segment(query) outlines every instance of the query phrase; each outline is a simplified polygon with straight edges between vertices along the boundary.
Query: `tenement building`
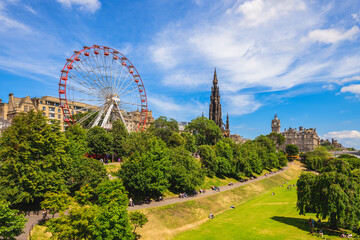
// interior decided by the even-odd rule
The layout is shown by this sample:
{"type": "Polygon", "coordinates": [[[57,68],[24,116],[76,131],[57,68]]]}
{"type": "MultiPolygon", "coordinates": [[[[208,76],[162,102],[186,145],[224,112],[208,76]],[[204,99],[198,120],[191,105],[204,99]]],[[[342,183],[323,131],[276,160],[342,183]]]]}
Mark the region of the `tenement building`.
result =
{"type": "MultiPolygon", "coordinates": [[[[17,115],[22,112],[27,112],[33,109],[37,111],[42,111],[44,116],[51,120],[55,120],[59,121],[63,131],[67,125],[64,121],[63,113],[61,108],[59,98],[50,96],[47,96],[31,98],[29,96],[21,98],[15,97],[13,93],[9,93],[9,102],[4,104],[0,98],[0,117],[10,122],[17,115]]],[[[90,109],[90,105],[84,103],[72,101],[73,102],[68,102],[69,108],[71,115],[74,115],[80,113],[84,113],[88,111],[87,109],[90,109]]],[[[129,117],[132,121],[129,126],[131,131],[136,131],[138,125],[140,121],[140,112],[138,111],[128,112],[129,117]]],[[[144,128],[148,128],[152,122],[155,122],[151,111],[148,111],[147,121],[144,128]]]]}
{"type": "Polygon", "coordinates": [[[285,143],[280,147],[284,149],[286,145],[293,144],[297,146],[298,146],[300,152],[304,152],[313,151],[316,147],[320,145],[320,139],[317,134],[316,129],[317,128],[311,128],[307,129],[300,126],[298,130],[297,129],[289,128],[287,131],[285,128],[284,132],[280,132],[280,119],[278,119],[276,113],[271,125],[272,131],[273,132],[274,132],[282,134],[285,138],[285,143]]]}
{"type": "Polygon", "coordinates": [[[223,123],[222,118],[222,112],[220,100],[220,95],[216,70],[217,69],[214,70],[213,85],[211,89],[210,101],[209,110],[209,119],[214,121],[218,127],[222,130],[223,134],[226,138],[230,136],[229,123],[229,118],[228,114],[227,117],[226,124],[223,123]]]}

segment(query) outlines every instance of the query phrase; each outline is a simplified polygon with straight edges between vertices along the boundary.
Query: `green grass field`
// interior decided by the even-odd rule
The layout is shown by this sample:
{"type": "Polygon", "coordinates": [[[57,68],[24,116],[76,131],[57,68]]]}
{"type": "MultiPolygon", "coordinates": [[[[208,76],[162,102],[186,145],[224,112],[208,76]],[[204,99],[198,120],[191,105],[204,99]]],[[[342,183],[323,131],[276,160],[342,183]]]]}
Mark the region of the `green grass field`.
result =
{"type": "MultiPolygon", "coordinates": [[[[187,231],[179,234],[174,237],[175,240],[190,239],[209,240],[255,239],[278,239],[322,239],[318,236],[312,236],[307,221],[310,217],[315,218],[314,214],[303,216],[299,215],[296,209],[296,188],[293,187],[292,190],[287,190],[287,183],[284,187],[277,187],[268,192],[263,195],[239,205],[234,209],[230,209],[218,215],[213,219],[207,221],[193,230],[187,231]],[[276,195],[271,195],[273,191],[276,195]]],[[[340,233],[335,236],[328,236],[335,234],[324,229],[324,238],[331,239],[339,239],[340,233]]],[[[289,184],[295,184],[296,180],[291,180],[289,184]]]]}

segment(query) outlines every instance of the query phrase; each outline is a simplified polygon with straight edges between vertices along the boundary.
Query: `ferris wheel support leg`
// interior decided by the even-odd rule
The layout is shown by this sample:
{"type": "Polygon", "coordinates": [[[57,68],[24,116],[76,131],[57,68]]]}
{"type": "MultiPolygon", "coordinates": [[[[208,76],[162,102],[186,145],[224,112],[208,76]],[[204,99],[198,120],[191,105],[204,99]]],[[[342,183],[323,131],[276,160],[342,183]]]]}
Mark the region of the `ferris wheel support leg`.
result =
{"type": "Polygon", "coordinates": [[[104,112],[104,108],[102,108],[98,114],[95,121],[94,122],[91,127],[97,126],[99,124],[101,117],[102,116],[104,112]]]}
{"type": "Polygon", "coordinates": [[[108,109],[107,111],[104,119],[101,126],[103,128],[105,128],[106,124],[107,124],[111,113],[114,105],[114,103],[111,103],[111,104],[108,109]]]}
{"type": "Polygon", "coordinates": [[[129,134],[130,132],[130,131],[127,124],[125,122],[124,118],[118,105],[116,105],[116,107],[120,115],[122,121],[126,128],[128,132],[129,134]]]}

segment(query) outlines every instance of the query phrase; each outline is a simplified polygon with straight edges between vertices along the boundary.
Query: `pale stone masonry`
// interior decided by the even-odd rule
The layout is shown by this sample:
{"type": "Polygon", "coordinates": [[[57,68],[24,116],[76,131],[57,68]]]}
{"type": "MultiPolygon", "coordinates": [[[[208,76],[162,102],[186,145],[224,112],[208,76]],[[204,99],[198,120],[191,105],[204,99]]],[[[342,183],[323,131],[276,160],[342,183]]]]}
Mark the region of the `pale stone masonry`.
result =
{"type": "Polygon", "coordinates": [[[320,139],[317,134],[316,129],[317,128],[311,128],[307,129],[300,126],[298,130],[297,129],[289,128],[287,131],[285,128],[284,132],[280,132],[280,119],[277,118],[276,114],[274,118],[272,121],[271,128],[272,126],[272,132],[274,132],[282,134],[285,138],[285,143],[280,147],[283,149],[287,146],[285,145],[293,144],[297,146],[298,146],[300,152],[304,152],[313,151],[316,147],[320,145],[320,139]]]}

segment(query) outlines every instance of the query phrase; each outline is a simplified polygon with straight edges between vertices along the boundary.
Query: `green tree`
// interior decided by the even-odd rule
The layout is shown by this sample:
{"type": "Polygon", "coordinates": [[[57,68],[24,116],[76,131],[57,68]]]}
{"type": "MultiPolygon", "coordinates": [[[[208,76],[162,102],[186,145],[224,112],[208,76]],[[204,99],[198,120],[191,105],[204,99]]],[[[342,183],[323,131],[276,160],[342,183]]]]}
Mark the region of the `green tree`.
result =
{"type": "Polygon", "coordinates": [[[181,135],[184,139],[185,141],[185,149],[192,153],[195,153],[197,149],[196,146],[196,137],[188,132],[182,132],[181,135]]]}
{"type": "Polygon", "coordinates": [[[89,151],[90,154],[102,155],[105,154],[111,154],[112,152],[112,136],[105,129],[100,127],[101,126],[96,126],[88,130],[87,135],[87,139],[89,151]]]}
{"type": "Polygon", "coordinates": [[[204,145],[212,145],[216,144],[217,141],[221,139],[222,135],[221,129],[216,125],[214,121],[210,120],[205,117],[196,117],[198,118],[192,120],[189,125],[186,126],[185,129],[190,132],[195,136],[197,146],[204,145]]]}
{"type": "Polygon", "coordinates": [[[78,203],[83,206],[84,205],[90,205],[90,204],[95,202],[97,197],[97,196],[94,189],[92,188],[87,184],[86,184],[82,186],[79,191],[76,191],[75,194],[74,198],[76,201],[78,203]]]}
{"type": "Polygon", "coordinates": [[[174,192],[186,192],[191,193],[199,186],[204,182],[204,175],[199,162],[194,159],[188,151],[182,148],[176,148],[171,151],[170,156],[171,161],[172,165],[170,172],[170,177],[169,181],[171,185],[170,185],[169,189],[174,192]]]}
{"type": "Polygon", "coordinates": [[[136,212],[131,212],[129,217],[132,224],[134,228],[133,230],[133,234],[137,237],[135,238],[138,239],[140,238],[140,235],[136,234],[136,229],[138,228],[142,228],[148,221],[148,220],[145,214],[141,213],[142,212],[134,211],[136,212]]]}
{"type": "Polygon", "coordinates": [[[81,207],[75,207],[69,210],[68,214],[62,215],[58,218],[53,218],[46,222],[48,229],[53,235],[56,239],[60,240],[77,239],[96,239],[97,227],[96,221],[97,217],[100,213],[100,208],[96,205],[90,206],[86,205],[81,207]]]}
{"type": "Polygon", "coordinates": [[[154,135],[161,139],[166,143],[169,144],[170,138],[174,133],[178,133],[179,131],[178,123],[173,119],[167,120],[167,118],[163,116],[161,116],[155,120],[148,130],[150,132],[154,135]]]}
{"type": "Polygon", "coordinates": [[[20,114],[14,118],[11,126],[4,132],[0,141],[0,157],[1,161],[0,174],[0,187],[1,197],[5,198],[10,202],[20,207],[20,204],[30,203],[29,206],[34,206],[34,203],[39,204],[46,192],[51,191],[57,191],[61,192],[67,190],[66,181],[67,177],[66,173],[68,168],[69,158],[64,148],[67,144],[66,140],[57,123],[48,124],[48,119],[42,115],[42,112],[29,111],[31,112],[20,114]]]}
{"type": "Polygon", "coordinates": [[[104,206],[108,204],[112,201],[115,201],[125,206],[129,205],[128,204],[128,201],[125,189],[121,180],[119,179],[113,179],[115,180],[110,180],[104,181],[98,185],[96,189],[96,193],[98,197],[97,205],[102,205],[104,206]]]}
{"type": "Polygon", "coordinates": [[[112,149],[113,151],[118,157],[126,155],[125,142],[128,137],[129,137],[129,133],[127,131],[125,126],[120,119],[119,121],[115,121],[112,125],[112,130],[111,128],[110,133],[112,137],[112,149]]]}
{"type": "Polygon", "coordinates": [[[125,188],[134,199],[143,199],[147,197],[156,198],[162,195],[167,190],[170,185],[169,180],[169,176],[171,165],[171,163],[168,150],[164,142],[154,137],[152,137],[147,140],[147,151],[131,155],[129,159],[125,161],[118,173],[118,175],[123,181],[125,188]]]}
{"type": "Polygon", "coordinates": [[[68,208],[72,201],[72,198],[69,196],[64,192],[57,193],[53,192],[48,192],[44,195],[44,199],[41,203],[41,208],[48,209],[49,209],[50,214],[54,215],[53,216],[54,218],[55,213],[62,212],[66,210],[68,208]]]}
{"type": "Polygon", "coordinates": [[[275,144],[277,149],[278,149],[283,145],[285,141],[285,137],[281,134],[275,132],[271,132],[273,133],[270,133],[267,137],[274,141],[275,144]]]}
{"type": "Polygon", "coordinates": [[[185,139],[178,133],[176,132],[172,134],[169,139],[169,146],[176,147],[183,146],[185,143],[185,139]]]}
{"type": "Polygon", "coordinates": [[[23,230],[27,221],[27,220],[23,215],[19,215],[17,210],[10,209],[10,203],[5,201],[0,201],[0,238],[3,239],[10,240],[14,240],[16,236],[17,236],[23,233],[23,230]]]}
{"type": "Polygon", "coordinates": [[[292,156],[297,156],[295,155],[299,154],[299,149],[296,145],[292,144],[288,144],[290,145],[286,145],[285,150],[289,157],[292,156]]]}
{"type": "Polygon", "coordinates": [[[68,154],[73,158],[80,158],[84,156],[87,152],[88,151],[87,146],[87,141],[86,130],[83,128],[78,124],[74,125],[72,125],[67,128],[65,132],[65,135],[68,141],[68,144],[67,144],[65,149],[68,154]]]}
{"type": "Polygon", "coordinates": [[[206,168],[207,168],[207,173],[209,176],[213,176],[218,172],[219,168],[218,160],[215,153],[214,149],[211,146],[207,145],[202,145],[198,147],[198,151],[200,156],[202,166],[206,168]]]}

